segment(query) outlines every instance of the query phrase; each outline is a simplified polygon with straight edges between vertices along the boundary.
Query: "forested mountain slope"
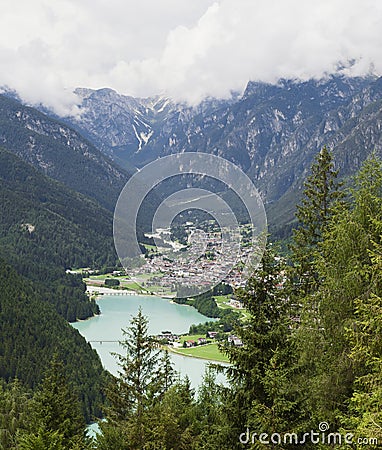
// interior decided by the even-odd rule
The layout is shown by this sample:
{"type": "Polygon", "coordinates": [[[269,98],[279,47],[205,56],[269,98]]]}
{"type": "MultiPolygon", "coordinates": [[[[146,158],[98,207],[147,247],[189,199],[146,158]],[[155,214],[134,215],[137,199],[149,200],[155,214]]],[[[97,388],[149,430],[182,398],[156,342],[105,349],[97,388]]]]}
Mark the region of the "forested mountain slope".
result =
{"type": "Polygon", "coordinates": [[[70,321],[87,317],[97,311],[96,305],[90,303],[84,293],[84,286],[81,280],[66,274],[65,269],[69,267],[101,267],[107,265],[115,265],[117,261],[112,239],[112,218],[110,213],[91,200],[44,176],[10,152],[0,149],[0,194],[2,209],[0,220],[0,248],[2,256],[16,268],[20,274],[26,276],[40,285],[48,300],[56,306],[57,311],[70,321]]]}
{"type": "Polygon", "coordinates": [[[43,173],[73,189],[94,199],[109,210],[113,210],[120,191],[128,179],[128,173],[114,165],[112,161],[100,152],[78,133],[66,125],[40,112],[34,108],[28,107],[13,99],[0,94],[0,145],[17,155],[26,162],[34,166],[43,173]]]}
{"type": "Polygon", "coordinates": [[[8,381],[16,377],[22,381],[25,385],[33,388],[39,383],[54,353],[63,361],[69,378],[82,403],[85,417],[89,420],[92,415],[100,413],[100,406],[102,399],[100,392],[100,387],[103,370],[98,356],[85,341],[83,337],[67,323],[65,319],[57,313],[52,305],[46,302],[39,293],[39,288],[33,283],[18,275],[16,271],[0,258],[0,377],[8,381]]]}
{"type": "Polygon", "coordinates": [[[97,305],[85,293],[85,287],[80,276],[67,274],[65,269],[74,266],[80,267],[89,266],[95,267],[114,266],[117,261],[112,238],[112,213],[94,201],[47,177],[12,153],[0,148],[0,202],[1,206],[0,223],[0,325],[1,329],[0,356],[0,376],[6,380],[17,377],[29,386],[34,387],[41,379],[43,373],[54,352],[63,360],[67,372],[80,396],[87,419],[94,413],[99,414],[101,397],[100,390],[102,366],[98,356],[78,333],[66,322],[86,318],[99,312],[97,305]]]}

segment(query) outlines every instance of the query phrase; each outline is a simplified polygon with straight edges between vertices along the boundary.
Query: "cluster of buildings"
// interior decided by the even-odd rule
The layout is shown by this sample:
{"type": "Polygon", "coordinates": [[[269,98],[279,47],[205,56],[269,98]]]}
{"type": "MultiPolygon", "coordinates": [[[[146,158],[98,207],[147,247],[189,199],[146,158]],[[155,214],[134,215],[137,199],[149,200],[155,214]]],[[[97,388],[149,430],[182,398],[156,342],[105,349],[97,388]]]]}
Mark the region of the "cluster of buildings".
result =
{"type": "MultiPolygon", "coordinates": [[[[194,339],[185,340],[183,345],[185,348],[189,348],[197,346],[206,344],[211,341],[209,339],[215,340],[219,332],[211,331],[206,332],[206,337],[201,337],[194,339]]],[[[169,331],[164,331],[156,336],[155,337],[156,341],[175,346],[179,346],[180,340],[180,336],[169,331]]],[[[231,345],[238,346],[243,346],[242,340],[234,335],[228,335],[227,340],[231,345]]]]}
{"type": "Polygon", "coordinates": [[[178,285],[196,287],[202,292],[207,290],[222,281],[227,283],[234,287],[242,287],[245,283],[241,268],[251,255],[252,249],[248,241],[243,243],[240,237],[240,231],[236,231],[236,236],[231,236],[231,240],[223,242],[222,233],[211,226],[207,231],[200,230],[189,224],[187,230],[189,238],[189,245],[169,245],[170,234],[169,230],[159,230],[154,236],[166,244],[165,247],[157,247],[157,251],[145,258],[145,264],[134,271],[130,275],[153,274],[145,282],[147,286],[159,286],[174,293],[178,285]]]}
{"type": "Polygon", "coordinates": [[[155,339],[160,342],[164,342],[168,344],[172,344],[175,342],[179,342],[180,338],[178,335],[174,334],[170,331],[164,331],[156,336],[155,335],[155,339]]]}

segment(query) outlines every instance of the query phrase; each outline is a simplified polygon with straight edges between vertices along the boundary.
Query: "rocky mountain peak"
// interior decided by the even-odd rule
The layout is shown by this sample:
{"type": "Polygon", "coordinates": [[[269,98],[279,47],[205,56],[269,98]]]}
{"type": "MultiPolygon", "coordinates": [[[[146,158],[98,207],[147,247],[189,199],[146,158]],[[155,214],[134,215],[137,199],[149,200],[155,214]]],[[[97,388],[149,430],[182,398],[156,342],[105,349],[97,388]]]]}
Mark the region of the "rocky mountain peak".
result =
{"type": "Polygon", "coordinates": [[[188,151],[200,151],[220,155],[239,165],[255,181],[267,203],[272,206],[287,196],[289,200],[297,195],[315,154],[325,145],[333,150],[336,163],[344,175],[354,172],[365,157],[374,150],[382,152],[382,80],[374,77],[350,78],[340,75],[332,75],[319,80],[280,80],[277,84],[250,81],[241,97],[237,95],[228,100],[207,99],[198,106],[193,107],[161,97],[142,99],[123,96],[107,88],[97,91],[81,90],[83,98],[81,120],[72,119],[72,124],[80,130],[99,148],[110,155],[121,165],[131,164],[141,166],[164,155],[188,151]]]}

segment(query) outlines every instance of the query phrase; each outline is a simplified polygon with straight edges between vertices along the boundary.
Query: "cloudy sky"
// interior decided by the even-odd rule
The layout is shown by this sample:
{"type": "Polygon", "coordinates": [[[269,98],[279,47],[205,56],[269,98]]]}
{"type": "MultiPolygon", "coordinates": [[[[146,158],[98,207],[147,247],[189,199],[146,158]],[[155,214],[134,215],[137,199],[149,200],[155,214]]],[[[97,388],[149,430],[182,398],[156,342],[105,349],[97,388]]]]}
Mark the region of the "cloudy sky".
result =
{"type": "Polygon", "coordinates": [[[233,91],[242,91],[249,79],[273,82],[282,77],[304,79],[312,77],[320,77],[352,62],[351,74],[382,73],[382,0],[374,0],[204,0],[1,0],[0,29],[0,86],[16,90],[25,101],[32,104],[42,103],[62,114],[69,112],[77,100],[71,92],[77,86],[94,88],[111,87],[124,94],[144,97],[156,94],[163,94],[195,104],[205,96],[226,97],[233,91]]]}

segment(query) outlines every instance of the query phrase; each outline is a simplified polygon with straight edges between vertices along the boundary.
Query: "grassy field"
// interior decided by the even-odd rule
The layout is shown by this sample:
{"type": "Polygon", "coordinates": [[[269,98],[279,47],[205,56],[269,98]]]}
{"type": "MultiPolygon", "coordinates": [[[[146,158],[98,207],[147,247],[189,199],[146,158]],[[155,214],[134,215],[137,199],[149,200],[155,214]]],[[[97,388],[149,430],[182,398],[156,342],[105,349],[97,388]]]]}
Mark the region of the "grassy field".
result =
{"type": "Polygon", "coordinates": [[[232,309],[232,307],[231,306],[226,304],[230,299],[233,296],[229,295],[222,295],[220,296],[214,296],[214,298],[218,306],[219,307],[223,309],[232,309]]]}
{"type": "Polygon", "coordinates": [[[123,276],[116,276],[109,274],[104,274],[100,275],[92,275],[88,278],[84,279],[86,280],[95,281],[102,281],[106,279],[119,279],[123,276]]]}
{"type": "Polygon", "coordinates": [[[135,282],[122,282],[121,285],[122,286],[125,288],[132,290],[138,291],[143,290],[147,290],[135,282]]]}
{"type": "Polygon", "coordinates": [[[143,244],[143,245],[146,249],[150,251],[155,252],[157,251],[157,247],[154,245],[147,244],[143,244]]]}
{"type": "Polygon", "coordinates": [[[187,356],[205,359],[221,362],[228,362],[228,358],[220,352],[219,348],[217,343],[205,344],[207,345],[198,346],[190,348],[177,348],[174,352],[187,356]]]}

